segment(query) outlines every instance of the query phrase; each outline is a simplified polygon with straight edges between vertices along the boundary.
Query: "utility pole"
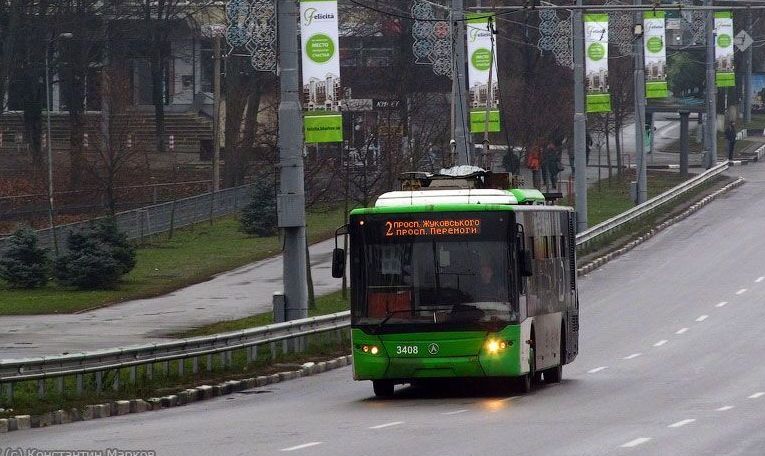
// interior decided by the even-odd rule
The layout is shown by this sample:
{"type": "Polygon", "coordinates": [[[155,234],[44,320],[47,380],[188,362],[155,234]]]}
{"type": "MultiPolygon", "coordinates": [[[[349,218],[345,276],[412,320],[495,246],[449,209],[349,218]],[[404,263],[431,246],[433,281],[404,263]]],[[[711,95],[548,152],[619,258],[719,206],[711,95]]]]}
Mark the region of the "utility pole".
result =
{"type": "MultiPolygon", "coordinates": [[[[634,108],[635,116],[635,142],[637,162],[637,204],[641,204],[647,201],[647,160],[644,141],[645,127],[645,108],[646,104],[645,83],[645,74],[643,34],[634,37],[634,84],[635,104],[634,108]]],[[[636,11],[634,17],[635,25],[643,25],[643,11],[636,11]]],[[[642,0],[634,0],[634,5],[639,6],[642,4],[642,0]]]]}
{"type": "Polygon", "coordinates": [[[212,169],[212,192],[215,193],[219,191],[220,181],[220,108],[221,86],[221,35],[215,32],[214,39],[214,112],[213,116],[214,118],[213,135],[214,139],[213,146],[212,169]]]}
{"type": "MultiPolygon", "coordinates": [[[[581,232],[587,229],[588,225],[587,190],[586,147],[586,115],[585,111],[584,62],[584,29],[582,9],[576,9],[572,13],[574,40],[573,38],[574,84],[574,137],[573,152],[575,156],[575,203],[577,218],[577,232],[581,232]]],[[[576,6],[582,6],[584,0],[576,0],[576,6]]]]}
{"type": "Polygon", "coordinates": [[[280,100],[278,115],[278,145],[280,156],[280,189],[278,197],[279,227],[284,230],[283,279],[285,302],[285,320],[306,318],[308,307],[307,296],[305,210],[303,150],[303,120],[299,96],[301,92],[299,84],[298,61],[300,50],[298,45],[297,28],[299,13],[297,0],[278,0],[278,29],[280,50],[279,54],[280,100]]]}
{"type": "Polygon", "coordinates": [[[472,165],[471,159],[473,146],[468,124],[469,114],[467,107],[466,64],[466,46],[464,12],[464,0],[452,0],[452,9],[451,14],[454,38],[453,98],[454,102],[454,139],[456,143],[456,151],[459,165],[472,165]]]}
{"type": "MultiPolygon", "coordinates": [[[[745,49],[744,63],[746,67],[744,77],[744,95],[743,93],[744,108],[743,119],[745,124],[751,123],[752,105],[752,47],[751,45],[745,49]]],[[[751,8],[746,12],[747,20],[746,31],[751,36],[753,32],[752,15],[751,8]]]]}
{"type": "MultiPolygon", "coordinates": [[[[705,128],[706,136],[706,168],[708,169],[716,165],[717,159],[717,120],[716,116],[717,106],[717,95],[715,61],[715,41],[714,18],[714,10],[709,9],[707,13],[706,34],[706,43],[707,47],[706,62],[706,80],[707,114],[707,120],[705,128]]],[[[713,0],[704,0],[704,6],[713,6],[713,0]]]]}

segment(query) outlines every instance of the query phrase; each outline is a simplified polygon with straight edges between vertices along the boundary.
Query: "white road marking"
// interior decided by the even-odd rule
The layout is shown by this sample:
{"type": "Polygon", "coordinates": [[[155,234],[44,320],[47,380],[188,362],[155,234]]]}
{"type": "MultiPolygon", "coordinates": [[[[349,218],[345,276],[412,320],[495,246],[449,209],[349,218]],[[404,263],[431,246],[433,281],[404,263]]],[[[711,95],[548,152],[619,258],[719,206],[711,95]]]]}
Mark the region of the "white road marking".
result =
{"type": "Polygon", "coordinates": [[[727,411],[732,409],[735,407],[733,406],[727,405],[729,406],[724,406],[717,409],[716,410],[716,411],[721,412],[727,411]]]}
{"type": "Polygon", "coordinates": [[[696,320],[696,322],[702,322],[708,318],[710,316],[706,315],[700,315],[696,320]]]}
{"type": "Polygon", "coordinates": [[[754,394],[753,394],[748,397],[750,399],[757,399],[763,396],[765,396],[765,392],[758,392],[754,394]]]}
{"type": "Polygon", "coordinates": [[[694,419],[685,419],[669,425],[668,428],[678,428],[694,422],[697,421],[694,419]]]}
{"type": "Polygon", "coordinates": [[[400,425],[405,423],[401,421],[394,421],[396,422],[391,422],[379,425],[369,427],[369,429],[380,429],[400,425]]]}
{"type": "Polygon", "coordinates": [[[465,409],[460,409],[462,410],[458,410],[449,412],[441,413],[444,415],[455,415],[467,412],[469,410],[465,409]]]}
{"type": "Polygon", "coordinates": [[[747,292],[748,290],[745,288],[741,289],[736,292],[736,295],[741,295],[747,292]]]}
{"type": "Polygon", "coordinates": [[[761,283],[764,279],[765,281],[765,276],[761,277],[760,277],[754,281],[757,283],[761,283]]]}
{"type": "Polygon", "coordinates": [[[600,372],[608,368],[607,366],[602,366],[589,370],[588,373],[591,374],[592,374],[600,372]]]}
{"type": "Polygon", "coordinates": [[[719,303],[714,307],[721,308],[727,305],[729,303],[724,301],[719,303]]]}
{"type": "Polygon", "coordinates": [[[639,437],[641,438],[638,438],[621,445],[622,448],[632,448],[647,442],[651,440],[651,438],[643,437],[639,437]]]}
{"type": "Polygon", "coordinates": [[[674,334],[680,335],[684,334],[686,332],[690,329],[688,328],[683,328],[679,330],[674,334]]]}
{"type": "Polygon", "coordinates": [[[282,449],[279,451],[288,452],[289,452],[315,446],[322,444],[324,442],[310,442],[308,443],[291,447],[282,449]]]}
{"type": "Polygon", "coordinates": [[[638,357],[642,355],[642,353],[636,353],[632,354],[623,358],[625,360],[630,360],[638,357]]]}
{"type": "Polygon", "coordinates": [[[667,340],[660,340],[654,344],[654,347],[659,347],[667,343],[669,341],[667,340]]]}

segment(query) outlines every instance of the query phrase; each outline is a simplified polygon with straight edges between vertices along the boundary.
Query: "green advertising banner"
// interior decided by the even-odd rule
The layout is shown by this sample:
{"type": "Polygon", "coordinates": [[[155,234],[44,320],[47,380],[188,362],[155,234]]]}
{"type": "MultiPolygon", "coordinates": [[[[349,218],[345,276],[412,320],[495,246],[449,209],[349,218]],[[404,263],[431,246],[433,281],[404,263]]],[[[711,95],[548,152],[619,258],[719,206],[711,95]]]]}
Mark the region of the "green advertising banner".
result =
{"type": "Polygon", "coordinates": [[[585,76],[587,84],[586,112],[591,113],[611,112],[611,101],[608,86],[608,14],[602,13],[586,13],[584,17],[585,41],[585,76]]]}
{"type": "Polygon", "coordinates": [[[731,87],[735,86],[735,82],[733,24],[732,13],[728,11],[724,12],[715,12],[714,26],[716,39],[715,46],[716,78],[716,83],[717,87],[731,87]]]}
{"type": "Polygon", "coordinates": [[[644,47],[645,63],[646,85],[646,98],[665,98],[669,96],[667,80],[666,65],[666,37],[665,14],[663,11],[644,12],[644,47]]]}
{"type": "Polygon", "coordinates": [[[470,106],[470,133],[483,133],[487,132],[486,115],[488,110],[489,115],[488,132],[501,132],[499,110],[499,84],[497,70],[496,48],[494,38],[489,26],[489,17],[494,15],[481,13],[467,14],[467,36],[469,100],[470,106]]]}
{"type": "Polygon", "coordinates": [[[343,142],[342,116],[340,110],[340,103],[343,93],[340,76],[338,16],[337,0],[300,0],[302,55],[303,94],[305,110],[304,125],[305,143],[343,142]]]}

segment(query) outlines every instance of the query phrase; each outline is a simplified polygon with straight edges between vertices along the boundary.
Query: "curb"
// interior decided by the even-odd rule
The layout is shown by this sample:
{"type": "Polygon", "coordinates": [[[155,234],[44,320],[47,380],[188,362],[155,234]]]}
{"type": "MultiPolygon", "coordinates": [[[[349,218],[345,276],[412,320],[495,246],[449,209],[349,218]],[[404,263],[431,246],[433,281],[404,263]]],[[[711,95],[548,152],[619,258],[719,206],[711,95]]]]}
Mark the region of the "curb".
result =
{"type": "Polygon", "coordinates": [[[240,380],[229,380],[216,385],[204,385],[180,391],[175,394],[147,399],[119,400],[101,404],[88,405],[82,410],[75,408],[67,410],[59,410],[39,415],[19,415],[9,418],[0,419],[0,434],[13,431],[40,428],[80,421],[86,421],[110,417],[147,412],[182,406],[250,389],[304,377],[312,376],[323,372],[347,366],[352,364],[352,354],[316,363],[311,362],[303,364],[300,370],[282,372],[240,380]]]}
{"type": "Polygon", "coordinates": [[[731,190],[742,185],[746,180],[740,176],[739,178],[698,201],[680,214],[667,220],[638,237],[621,248],[606,254],[577,269],[577,276],[582,276],[587,274],[600,267],[613,259],[618,257],[628,252],[653,237],[660,232],[690,216],[714,200],[731,190]]]}

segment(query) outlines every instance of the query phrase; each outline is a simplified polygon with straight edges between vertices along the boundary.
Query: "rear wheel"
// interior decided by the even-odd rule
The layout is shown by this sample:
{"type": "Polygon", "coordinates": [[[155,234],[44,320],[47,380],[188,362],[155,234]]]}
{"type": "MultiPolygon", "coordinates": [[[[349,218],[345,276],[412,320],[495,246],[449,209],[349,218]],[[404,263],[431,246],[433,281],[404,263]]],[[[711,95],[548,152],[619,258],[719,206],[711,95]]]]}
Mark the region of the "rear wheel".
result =
{"type": "Polygon", "coordinates": [[[561,382],[562,378],[562,372],[563,366],[559,364],[558,366],[548,369],[544,371],[544,381],[549,384],[550,383],[557,383],[561,382]]]}
{"type": "Polygon", "coordinates": [[[384,380],[373,380],[373,386],[374,394],[378,397],[384,398],[393,396],[394,392],[394,386],[393,382],[384,380]]]}

